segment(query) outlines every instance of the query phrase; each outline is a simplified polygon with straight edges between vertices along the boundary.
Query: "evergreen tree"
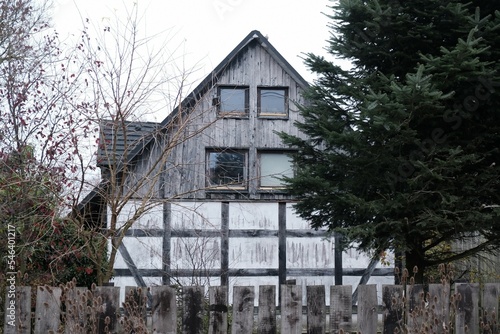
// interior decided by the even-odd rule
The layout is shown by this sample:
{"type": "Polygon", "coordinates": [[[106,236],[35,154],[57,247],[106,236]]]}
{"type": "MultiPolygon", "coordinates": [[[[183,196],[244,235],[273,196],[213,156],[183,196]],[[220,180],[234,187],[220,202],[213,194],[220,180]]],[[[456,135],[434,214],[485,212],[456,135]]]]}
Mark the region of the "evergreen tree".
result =
{"type": "Polygon", "coordinates": [[[289,191],[302,200],[296,206],[297,212],[315,228],[324,227],[340,231],[363,250],[378,251],[388,249],[404,255],[407,268],[419,267],[418,281],[422,279],[426,267],[458,260],[482,251],[493,251],[500,245],[500,171],[499,167],[500,123],[500,64],[500,14],[494,2],[489,1],[425,0],[407,1],[385,0],[341,0],[332,9],[332,31],[327,50],[335,57],[349,60],[353,64],[351,70],[344,70],[325,58],[310,53],[305,62],[318,77],[306,96],[310,104],[300,107],[305,121],[297,125],[309,138],[305,140],[282,133],[283,140],[298,151],[294,158],[297,168],[296,176],[287,179],[289,191]],[[457,247],[457,241],[464,241],[467,247],[457,247]]]}

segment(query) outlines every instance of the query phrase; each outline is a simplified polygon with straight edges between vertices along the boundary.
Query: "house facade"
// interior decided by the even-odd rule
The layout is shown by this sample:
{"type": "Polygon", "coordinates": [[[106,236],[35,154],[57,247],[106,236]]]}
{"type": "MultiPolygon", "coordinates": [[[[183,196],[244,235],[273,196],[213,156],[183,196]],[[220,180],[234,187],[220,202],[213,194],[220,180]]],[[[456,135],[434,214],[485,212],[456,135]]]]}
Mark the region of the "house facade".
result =
{"type": "MultiPolygon", "coordinates": [[[[114,285],[155,285],[170,284],[193,285],[277,285],[292,281],[301,285],[333,285],[335,272],[341,270],[344,284],[357,284],[370,262],[370,257],[350,249],[335,253],[335,239],[325,231],[311,229],[308,223],[294,213],[293,206],[296,200],[285,192],[281,177],[294,175],[289,154],[293,152],[281,142],[278,132],[284,132],[301,136],[294,123],[301,120],[297,105],[305,103],[301,94],[309,85],[289,64],[259,31],[252,31],[192,93],[157,127],[159,135],[152,140],[144,140],[139,150],[133,147],[127,155],[130,167],[124,177],[131,186],[143,181],[147,171],[156,170],[154,191],[146,191],[147,185],[138,188],[119,212],[118,223],[126,223],[143,207],[146,199],[149,205],[126,232],[115,265],[114,285]]],[[[393,284],[392,269],[379,264],[372,274],[370,284],[393,284]]],[[[103,215],[109,225],[111,211],[108,207],[103,215]]],[[[144,129],[138,124],[136,133],[143,133],[144,129]]],[[[108,162],[100,165],[105,170],[108,162]]]]}

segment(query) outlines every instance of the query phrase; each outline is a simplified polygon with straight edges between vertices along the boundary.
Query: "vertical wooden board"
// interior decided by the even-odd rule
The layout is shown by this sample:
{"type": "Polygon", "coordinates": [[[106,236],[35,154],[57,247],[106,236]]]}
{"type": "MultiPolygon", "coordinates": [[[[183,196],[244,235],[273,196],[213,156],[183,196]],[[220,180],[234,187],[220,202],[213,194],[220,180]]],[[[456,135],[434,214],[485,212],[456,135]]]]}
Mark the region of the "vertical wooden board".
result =
{"type": "Polygon", "coordinates": [[[226,334],[228,327],[228,322],[227,317],[228,317],[227,294],[227,286],[213,286],[209,288],[209,334],[226,334]]]}
{"type": "Polygon", "coordinates": [[[455,326],[456,334],[479,334],[479,284],[475,283],[470,284],[468,283],[457,283],[455,287],[458,298],[456,319],[455,326]]]}
{"type": "Polygon", "coordinates": [[[176,293],[175,289],[168,286],[155,286],[151,288],[153,299],[151,311],[152,321],[152,327],[153,333],[160,334],[177,334],[177,312],[176,293]]]}
{"type": "Polygon", "coordinates": [[[120,288],[111,286],[104,286],[100,287],[97,287],[93,293],[94,301],[100,298],[101,302],[102,309],[97,312],[97,329],[98,333],[103,333],[107,330],[111,333],[116,333],[118,329],[118,320],[120,313],[120,307],[119,303],[120,299],[120,288]]]}
{"type": "Polygon", "coordinates": [[[128,323],[133,329],[134,331],[138,331],[142,328],[145,328],[146,323],[147,319],[147,295],[148,291],[146,287],[125,286],[125,301],[123,305],[124,310],[124,314],[128,323]]]}
{"type": "Polygon", "coordinates": [[[183,334],[201,334],[203,330],[203,317],[204,295],[204,286],[187,286],[182,288],[183,294],[183,308],[182,331],[183,334]]]}
{"type": "Polygon", "coordinates": [[[402,285],[383,285],[382,290],[382,300],[384,305],[383,322],[383,334],[392,334],[396,332],[396,328],[401,334],[403,323],[403,312],[404,308],[403,289],[402,285]]]}
{"type": "Polygon", "coordinates": [[[429,284],[428,303],[428,307],[432,310],[431,314],[433,314],[432,325],[434,330],[438,333],[445,333],[445,328],[449,328],[450,316],[450,288],[449,284],[429,284]]]}
{"type": "Polygon", "coordinates": [[[61,288],[43,286],[39,286],[37,289],[35,319],[35,333],[48,333],[52,332],[56,333],[59,328],[60,322],[60,318],[61,292],[62,294],[61,288]]]}
{"type": "Polygon", "coordinates": [[[424,314],[425,302],[425,297],[424,286],[420,284],[415,284],[406,286],[407,303],[406,307],[407,313],[407,323],[409,328],[415,329],[420,328],[423,324],[424,320],[423,318],[424,314]]]}
{"type": "Polygon", "coordinates": [[[498,333],[500,329],[498,325],[498,315],[499,295],[500,283],[486,283],[484,285],[482,298],[483,302],[482,309],[481,320],[484,324],[484,332],[491,330],[492,333],[498,333]]]}
{"type": "Polygon", "coordinates": [[[25,287],[17,286],[15,292],[15,298],[11,295],[13,292],[7,289],[5,303],[5,311],[4,334],[27,334],[31,333],[31,287],[25,287]],[[14,304],[10,303],[13,299],[14,304]]]}
{"type": "Polygon", "coordinates": [[[64,326],[66,334],[83,333],[86,327],[87,317],[87,305],[88,305],[86,296],[87,288],[85,287],[73,287],[71,288],[65,288],[64,292],[65,296],[64,300],[65,318],[65,324],[64,326]]]}
{"type": "Polygon", "coordinates": [[[300,334],[302,330],[302,287],[295,285],[281,285],[281,332],[289,334],[300,334]]]}
{"type": "Polygon", "coordinates": [[[318,285],[314,286],[307,286],[307,334],[324,334],[326,330],[326,312],[325,289],[325,285],[318,285]]]}
{"type": "Polygon", "coordinates": [[[377,307],[377,296],[376,285],[359,285],[358,288],[359,293],[358,304],[358,327],[360,332],[364,334],[377,334],[377,320],[378,316],[377,307]]]}
{"type": "Polygon", "coordinates": [[[276,285],[266,285],[264,286],[259,286],[258,318],[257,333],[260,334],[276,334],[277,330],[276,323],[276,285]]]}
{"type": "Polygon", "coordinates": [[[253,286],[233,286],[233,310],[231,330],[231,334],[251,334],[253,331],[253,317],[255,294],[253,286]]]}
{"type": "Polygon", "coordinates": [[[352,285],[339,286],[341,285],[330,286],[330,333],[334,334],[338,334],[341,329],[345,332],[351,331],[352,325],[352,285]]]}

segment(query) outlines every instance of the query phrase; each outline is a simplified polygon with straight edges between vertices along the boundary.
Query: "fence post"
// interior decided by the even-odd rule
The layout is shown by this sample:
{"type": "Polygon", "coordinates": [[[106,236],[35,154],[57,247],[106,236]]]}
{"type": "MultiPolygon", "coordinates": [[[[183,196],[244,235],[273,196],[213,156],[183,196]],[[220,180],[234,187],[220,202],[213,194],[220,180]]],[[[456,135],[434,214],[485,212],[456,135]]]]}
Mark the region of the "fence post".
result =
{"type": "Polygon", "coordinates": [[[168,286],[151,286],[152,296],[152,323],[153,333],[158,334],[177,334],[177,312],[176,293],[175,289],[168,286]]]}
{"type": "Polygon", "coordinates": [[[384,305],[383,322],[383,334],[394,334],[397,328],[399,332],[404,332],[401,330],[404,322],[403,319],[404,302],[403,295],[403,287],[400,285],[382,285],[382,300],[384,305]]]}
{"type": "Polygon", "coordinates": [[[330,287],[330,333],[334,334],[338,334],[341,329],[346,332],[350,332],[352,325],[352,286],[348,285],[342,286],[337,285],[330,287]]]}
{"type": "Polygon", "coordinates": [[[281,333],[294,334],[301,334],[302,330],[302,287],[295,285],[281,285],[281,329],[281,333]]]}
{"type": "Polygon", "coordinates": [[[24,287],[20,286],[16,287],[15,298],[15,310],[9,310],[9,307],[13,307],[9,303],[13,299],[8,296],[9,291],[6,292],[5,306],[4,333],[7,334],[31,334],[31,286],[24,287]]]}
{"type": "Polygon", "coordinates": [[[378,316],[377,305],[377,296],[376,285],[359,285],[358,288],[359,293],[358,302],[358,317],[357,321],[360,332],[364,334],[377,334],[377,320],[378,316]]]}
{"type": "Polygon", "coordinates": [[[483,293],[483,306],[482,310],[481,319],[482,323],[484,323],[484,329],[486,333],[489,329],[493,333],[498,333],[499,328],[498,323],[498,317],[499,293],[500,283],[485,283],[483,293]]]}
{"type": "Polygon", "coordinates": [[[48,333],[52,332],[56,333],[58,331],[60,323],[60,310],[61,288],[45,286],[39,286],[37,289],[35,318],[35,333],[48,333]]]}
{"type": "Polygon", "coordinates": [[[307,286],[306,290],[307,294],[307,334],[324,334],[326,331],[326,312],[325,289],[325,285],[317,285],[315,286],[307,286]]]}
{"type": "Polygon", "coordinates": [[[209,289],[209,334],[227,334],[228,328],[227,315],[228,317],[227,296],[227,286],[210,286],[209,289]]]}
{"type": "Polygon", "coordinates": [[[183,296],[183,317],[182,322],[183,334],[201,334],[203,330],[204,302],[204,286],[189,286],[182,288],[183,296]]]}
{"type": "Polygon", "coordinates": [[[479,283],[457,283],[455,286],[458,296],[457,311],[455,325],[456,334],[479,334],[479,283]]]}
{"type": "Polygon", "coordinates": [[[93,291],[93,296],[94,302],[100,299],[101,301],[102,310],[98,310],[97,315],[97,327],[98,333],[105,333],[107,327],[110,333],[115,333],[118,329],[118,320],[120,313],[119,307],[120,295],[120,287],[106,286],[102,287],[96,287],[95,291],[93,291]]]}
{"type": "Polygon", "coordinates": [[[257,334],[276,334],[277,330],[276,325],[276,285],[265,285],[259,286],[259,296],[258,319],[257,334]]]}
{"type": "Polygon", "coordinates": [[[450,315],[450,286],[447,282],[446,284],[429,284],[429,298],[430,298],[428,306],[432,308],[434,307],[433,311],[435,319],[434,320],[434,325],[437,321],[437,326],[438,328],[437,333],[444,333],[444,326],[449,327],[450,315]]]}
{"type": "Polygon", "coordinates": [[[69,287],[64,287],[65,323],[65,333],[68,334],[80,333],[84,333],[87,319],[87,297],[86,295],[87,291],[87,287],[75,287],[73,284],[69,287]]]}
{"type": "Polygon", "coordinates": [[[251,334],[253,330],[253,317],[255,294],[253,286],[233,286],[233,316],[231,330],[231,334],[251,334]]]}

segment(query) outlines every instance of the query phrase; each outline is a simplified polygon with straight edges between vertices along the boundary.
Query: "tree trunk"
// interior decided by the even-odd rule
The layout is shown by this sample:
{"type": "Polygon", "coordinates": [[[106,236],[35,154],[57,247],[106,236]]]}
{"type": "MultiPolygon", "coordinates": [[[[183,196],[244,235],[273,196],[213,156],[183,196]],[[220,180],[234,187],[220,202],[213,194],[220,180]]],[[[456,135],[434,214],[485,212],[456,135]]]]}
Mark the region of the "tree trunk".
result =
{"type": "Polygon", "coordinates": [[[424,284],[424,275],[426,267],[425,260],[422,255],[422,252],[416,249],[405,252],[405,267],[408,271],[410,277],[413,277],[416,284],[424,284]]]}

